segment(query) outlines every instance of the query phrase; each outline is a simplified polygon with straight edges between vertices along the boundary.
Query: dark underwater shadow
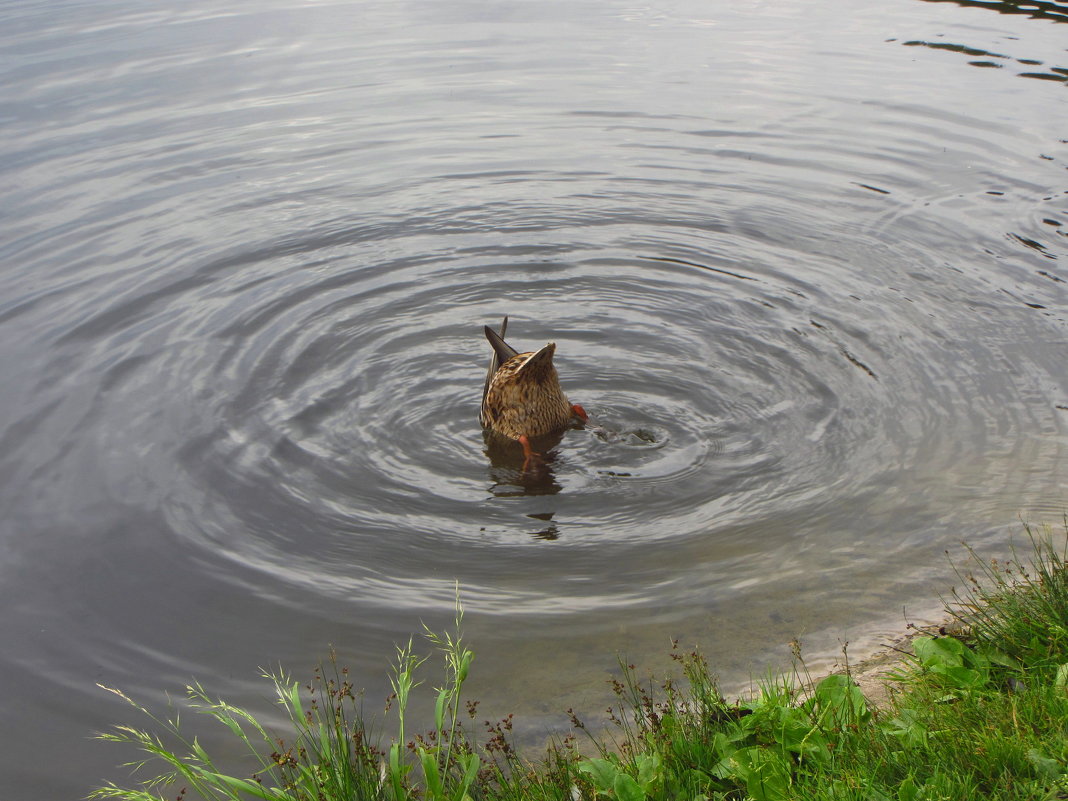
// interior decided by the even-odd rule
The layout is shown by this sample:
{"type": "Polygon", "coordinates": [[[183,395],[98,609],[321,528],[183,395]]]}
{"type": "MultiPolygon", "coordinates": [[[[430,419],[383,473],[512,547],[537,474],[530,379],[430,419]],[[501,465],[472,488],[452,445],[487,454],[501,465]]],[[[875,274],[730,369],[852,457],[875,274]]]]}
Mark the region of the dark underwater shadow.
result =
{"type": "Polygon", "coordinates": [[[489,477],[492,483],[489,491],[496,497],[506,498],[553,495],[559,493],[562,487],[556,479],[554,464],[557,458],[555,449],[562,440],[563,432],[535,438],[530,441],[536,455],[529,460],[525,460],[522,446],[515,441],[485,429],[483,433],[486,454],[490,461],[489,477]]]}

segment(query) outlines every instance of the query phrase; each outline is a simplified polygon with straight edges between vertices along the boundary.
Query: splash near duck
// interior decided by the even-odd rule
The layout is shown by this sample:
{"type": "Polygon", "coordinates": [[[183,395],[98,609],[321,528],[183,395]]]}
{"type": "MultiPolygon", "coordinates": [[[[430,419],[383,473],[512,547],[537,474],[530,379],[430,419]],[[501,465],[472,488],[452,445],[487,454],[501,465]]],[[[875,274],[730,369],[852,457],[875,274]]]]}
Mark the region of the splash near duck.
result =
{"type": "Polygon", "coordinates": [[[480,421],[484,428],[521,443],[527,462],[534,454],[530,439],[561,431],[576,418],[585,421],[588,415],[580,405],[570,403],[560,386],[558,375],[553,363],[556,346],[552,341],[537,351],[519,353],[504,341],[508,320],[505,316],[499,333],[488,326],[484,326],[485,335],[493,350],[487,372],[481,406],[480,421]]]}

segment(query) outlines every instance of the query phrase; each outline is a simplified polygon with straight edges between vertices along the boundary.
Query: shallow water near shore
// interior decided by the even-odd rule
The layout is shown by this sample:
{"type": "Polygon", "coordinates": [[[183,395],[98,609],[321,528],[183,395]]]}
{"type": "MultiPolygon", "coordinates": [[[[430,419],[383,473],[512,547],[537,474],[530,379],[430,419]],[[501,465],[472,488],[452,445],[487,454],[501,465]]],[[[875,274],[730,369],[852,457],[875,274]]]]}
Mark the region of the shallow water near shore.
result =
{"type": "Polygon", "coordinates": [[[478,3],[130,3],[59,4],[30,0],[1,9],[0,166],[4,237],[0,238],[0,476],[0,637],[1,721],[19,736],[0,750],[0,772],[12,797],[79,797],[133,756],[88,736],[129,714],[97,681],[149,703],[195,679],[233,703],[271,710],[258,668],[281,664],[303,678],[333,645],[377,706],[394,646],[427,625],[447,627],[459,585],[474,662],[471,687],[487,718],[515,711],[528,738],[566,726],[566,707],[603,709],[617,653],[659,670],[673,639],[703,647],[729,692],[787,657],[789,639],[800,636],[813,665],[829,664],[844,639],[868,649],[910,614],[930,617],[954,578],[944,554],[964,538],[983,554],[1004,554],[1021,518],[1058,521],[1068,505],[1068,85],[1065,5],[891,1],[857,14],[848,3],[673,3],[661,10],[593,1],[492,6],[478,3]],[[479,331],[509,314],[509,342],[524,351],[554,340],[564,389],[592,415],[588,427],[565,432],[539,469],[524,474],[511,456],[487,454],[476,410],[489,350],[479,331]]]}

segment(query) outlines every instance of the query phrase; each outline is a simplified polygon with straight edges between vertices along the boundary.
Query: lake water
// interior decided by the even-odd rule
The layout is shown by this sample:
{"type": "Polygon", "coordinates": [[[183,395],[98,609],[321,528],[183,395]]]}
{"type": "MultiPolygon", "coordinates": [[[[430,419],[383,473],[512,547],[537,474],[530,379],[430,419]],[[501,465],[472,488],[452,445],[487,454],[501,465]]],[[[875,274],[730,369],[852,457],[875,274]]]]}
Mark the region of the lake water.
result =
{"type": "Polygon", "coordinates": [[[9,0],[0,7],[0,369],[0,703],[4,799],[77,798],[106,779],[124,782],[131,751],[89,739],[94,731],[138,718],[96,682],[118,687],[157,710],[191,680],[270,719],[274,712],[258,668],[281,664],[303,679],[333,644],[377,710],[394,646],[425,624],[446,626],[459,584],[474,661],[472,690],[487,718],[515,711],[525,738],[565,729],[567,706],[597,717],[618,652],[650,670],[665,667],[670,638],[702,647],[730,689],[784,661],[789,639],[799,635],[816,669],[830,663],[845,639],[857,657],[909,617],[925,620],[954,580],[944,550],[1005,554],[1021,520],[1058,521],[1068,505],[1068,5],[1062,2],[668,2],[655,7],[596,0],[525,2],[189,2],[9,0]],[[564,435],[538,470],[522,475],[511,455],[487,454],[476,417],[488,350],[480,328],[508,314],[510,342],[524,351],[555,340],[563,386],[594,422],[564,435]]]}

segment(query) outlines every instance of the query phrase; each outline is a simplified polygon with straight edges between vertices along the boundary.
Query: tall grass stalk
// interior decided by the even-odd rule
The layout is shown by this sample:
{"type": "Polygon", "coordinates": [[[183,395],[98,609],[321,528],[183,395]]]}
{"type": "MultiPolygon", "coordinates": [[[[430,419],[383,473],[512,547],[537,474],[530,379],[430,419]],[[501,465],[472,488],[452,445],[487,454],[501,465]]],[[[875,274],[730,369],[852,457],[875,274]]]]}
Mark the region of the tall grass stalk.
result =
{"type": "Polygon", "coordinates": [[[92,798],[116,798],[140,801],[162,798],[163,789],[176,788],[180,799],[189,793],[209,801],[255,798],[273,801],[403,801],[418,798],[436,801],[466,801],[479,769],[480,759],[468,744],[460,722],[461,692],[474,655],[461,641],[462,609],[457,603],[454,633],[437,634],[426,628],[425,638],[441,652],[447,681],[437,690],[435,728],[408,740],[405,717],[414,691],[423,683],[415,675],[428,658],[414,653],[412,640],[398,648],[390,679],[394,691],[388,703],[396,707],[396,734],[385,750],[381,748],[373,727],[362,715],[362,699],[332,654],[329,667],[317,670],[311,683],[302,686],[282,673],[263,673],[270,680],[291,727],[289,738],[273,736],[250,712],[210,697],[198,683],[187,687],[184,708],[223,725],[242,744],[248,770],[243,776],[226,773],[188,731],[173,703],[171,715],[162,719],[120,691],[103,687],[143,713],[150,722],[152,731],[122,725],[98,736],[102,739],[136,746],[144,758],[125,765],[140,774],[151,764],[164,768],[131,789],[110,783],[90,793],[92,798]]]}
{"type": "Polygon", "coordinates": [[[985,561],[968,548],[976,568],[970,572],[956,570],[964,589],[955,590],[947,607],[969,633],[978,647],[999,652],[1015,667],[1026,666],[1030,669],[1056,669],[1068,649],[1068,620],[1065,616],[1068,600],[1068,539],[1058,548],[1049,531],[1039,532],[1025,524],[1025,530],[1030,544],[1028,557],[1022,558],[1014,548],[1008,562],[985,561]]]}

